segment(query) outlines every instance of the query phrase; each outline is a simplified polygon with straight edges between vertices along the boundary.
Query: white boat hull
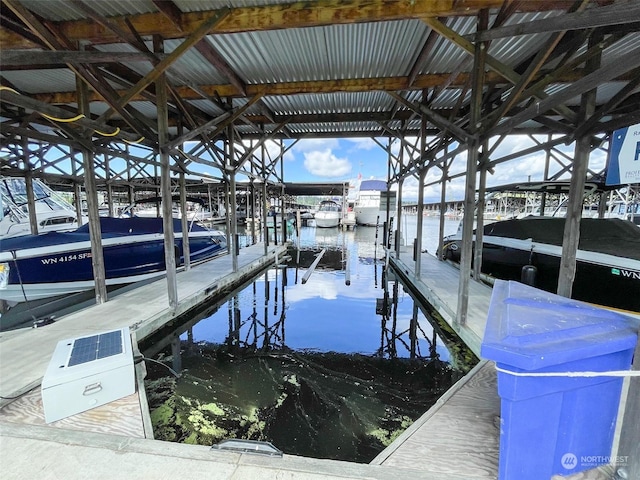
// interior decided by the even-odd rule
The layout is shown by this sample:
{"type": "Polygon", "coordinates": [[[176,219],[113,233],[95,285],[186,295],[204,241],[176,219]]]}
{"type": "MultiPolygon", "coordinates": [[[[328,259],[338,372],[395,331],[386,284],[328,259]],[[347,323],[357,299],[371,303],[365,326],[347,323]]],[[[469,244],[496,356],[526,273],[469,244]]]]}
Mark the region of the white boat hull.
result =
{"type": "Polygon", "coordinates": [[[356,207],[355,211],[356,221],[358,225],[370,226],[381,225],[386,221],[386,212],[383,212],[376,207],[356,207]]]}
{"type": "Polygon", "coordinates": [[[316,227],[325,228],[337,227],[340,222],[340,212],[317,212],[315,216],[315,221],[316,227]]]}

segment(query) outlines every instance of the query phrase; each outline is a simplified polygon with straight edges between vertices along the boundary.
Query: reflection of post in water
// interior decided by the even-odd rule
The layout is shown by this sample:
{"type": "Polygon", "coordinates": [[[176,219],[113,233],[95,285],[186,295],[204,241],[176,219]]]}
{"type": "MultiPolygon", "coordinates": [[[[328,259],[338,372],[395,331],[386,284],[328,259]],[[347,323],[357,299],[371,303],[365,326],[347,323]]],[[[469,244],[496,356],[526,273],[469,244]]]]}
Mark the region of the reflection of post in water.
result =
{"type": "Polygon", "coordinates": [[[300,262],[300,252],[301,250],[299,244],[296,253],[296,257],[295,276],[295,284],[299,283],[298,282],[298,277],[300,262]]]}
{"type": "MultiPolygon", "coordinates": [[[[377,288],[378,288],[377,270],[377,260],[374,256],[374,287],[377,288]]],[[[384,272],[382,276],[384,277],[384,272]]],[[[384,281],[384,278],[381,279],[384,281]]]]}
{"type": "Polygon", "coordinates": [[[418,307],[414,302],[411,321],[410,322],[409,334],[410,338],[410,359],[416,359],[417,335],[417,327],[418,307]]]}
{"type": "Polygon", "coordinates": [[[392,298],[390,298],[388,288],[388,283],[384,283],[385,287],[382,299],[378,299],[376,305],[376,313],[381,315],[381,345],[378,354],[383,358],[385,354],[392,358],[398,358],[398,345],[402,345],[409,354],[409,358],[413,360],[426,358],[433,359],[437,359],[438,355],[436,349],[436,331],[432,331],[432,338],[430,338],[421,326],[419,320],[419,314],[420,310],[419,306],[411,296],[413,302],[413,309],[412,316],[408,328],[398,333],[398,324],[397,317],[398,313],[399,283],[395,281],[392,288],[392,298]],[[419,339],[418,335],[426,341],[429,346],[428,357],[423,357],[420,347],[419,339]],[[410,336],[407,342],[406,335],[410,336]],[[391,322],[391,328],[387,327],[391,322]]]}
{"type": "Polygon", "coordinates": [[[258,325],[257,316],[257,289],[256,282],[253,282],[252,287],[253,298],[252,305],[252,315],[253,319],[252,326],[254,337],[252,344],[253,349],[257,348],[258,331],[257,329],[258,325]]]}
{"type": "Polygon", "coordinates": [[[175,334],[171,342],[172,356],[172,366],[174,371],[179,372],[182,370],[181,365],[181,344],[179,335],[175,334]]]}
{"type": "Polygon", "coordinates": [[[390,343],[389,348],[389,353],[391,358],[396,358],[397,356],[396,340],[397,322],[397,315],[398,293],[398,283],[397,281],[393,283],[393,296],[392,311],[393,317],[390,343]]]}
{"type": "Polygon", "coordinates": [[[281,344],[283,348],[285,345],[285,314],[286,310],[285,299],[285,294],[287,283],[287,268],[284,268],[282,272],[282,281],[281,286],[282,290],[281,299],[282,303],[281,308],[281,314],[279,322],[281,329],[281,344]]]}
{"type": "Polygon", "coordinates": [[[264,337],[263,348],[262,346],[263,351],[268,351],[269,347],[269,336],[268,307],[270,295],[268,272],[265,276],[265,290],[264,313],[264,337]]]}
{"type": "Polygon", "coordinates": [[[274,299],[274,311],[273,313],[275,317],[277,315],[278,307],[278,272],[279,270],[276,264],[275,273],[275,278],[274,299]]]}
{"type": "Polygon", "coordinates": [[[382,315],[381,326],[381,344],[379,354],[383,358],[387,354],[391,358],[397,358],[397,351],[395,345],[395,332],[397,325],[397,295],[398,291],[397,282],[393,283],[393,298],[391,302],[389,298],[388,284],[384,282],[384,291],[381,304],[377,303],[376,313],[382,315]],[[391,320],[392,326],[390,330],[387,326],[391,320]]]}
{"type": "MultiPolygon", "coordinates": [[[[288,272],[286,268],[275,270],[275,282],[269,281],[269,274],[264,275],[264,305],[263,318],[259,318],[258,305],[257,282],[253,281],[253,299],[251,313],[244,318],[240,307],[240,297],[236,295],[227,301],[228,309],[228,335],[224,342],[228,352],[238,356],[243,350],[255,351],[259,349],[264,352],[285,348],[285,333],[286,305],[285,296],[288,272]],[[269,318],[272,299],[274,303],[272,315],[277,318],[271,325],[269,318]],[[274,292],[270,291],[273,286],[274,292]]],[[[189,332],[189,337],[193,342],[193,335],[189,332]]],[[[176,343],[179,347],[179,338],[176,343]]]]}
{"type": "Polygon", "coordinates": [[[232,299],[229,299],[227,303],[228,309],[228,335],[226,340],[229,350],[231,350],[233,346],[233,306],[232,299]]]}
{"type": "Polygon", "coordinates": [[[429,350],[431,359],[432,358],[437,358],[438,355],[436,349],[437,336],[435,328],[432,331],[432,340],[429,344],[430,350],[429,350]]]}

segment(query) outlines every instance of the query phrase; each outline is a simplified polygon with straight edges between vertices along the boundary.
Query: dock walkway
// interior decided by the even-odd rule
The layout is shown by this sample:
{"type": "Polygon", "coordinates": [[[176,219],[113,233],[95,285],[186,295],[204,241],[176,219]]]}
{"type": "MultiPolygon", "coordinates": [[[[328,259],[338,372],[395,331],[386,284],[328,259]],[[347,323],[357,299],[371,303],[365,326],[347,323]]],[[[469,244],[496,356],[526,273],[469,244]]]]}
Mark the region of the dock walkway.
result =
{"type": "MultiPolygon", "coordinates": [[[[437,403],[387,448],[376,457],[372,463],[399,467],[419,460],[431,472],[440,472],[442,478],[449,478],[458,471],[479,479],[496,479],[498,474],[500,423],[500,399],[497,392],[497,378],[494,362],[481,360],[479,364],[440,398],[437,403]]],[[[454,325],[458,299],[459,269],[447,262],[441,262],[429,253],[421,253],[420,275],[415,275],[415,263],[410,249],[402,248],[399,256],[391,256],[390,260],[401,277],[417,295],[428,302],[479,358],[491,295],[491,287],[474,281],[469,283],[469,305],[466,325],[454,325]]],[[[551,480],[605,480],[613,478],[613,467],[609,464],[597,468],[567,476],[554,475],[551,480]]]]}
{"type": "Polygon", "coordinates": [[[399,257],[392,256],[390,260],[394,267],[419,294],[425,300],[437,310],[440,315],[475,354],[480,358],[480,349],[486,323],[492,289],[486,285],[472,280],[469,285],[469,304],[466,324],[461,326],[454,325],[457,310],[459,279],[459,270],[451,264],[437,260],[433,255],[426,253],[421,253],[421,265],[419,277],[415,275],[415,264],[410,251],[404,248],[399,257]]]}
{"type": "MultiPolygon", "coordinates": [[[[461,470],[476,479],[497,479],[498,466],[500,419],[500,401],[497,391],[497,378],[493,362],[482,361],[457,383],[428,411],[392,444],[374,459],[374,463],[398,467],[419,459],[433,472],[439,472],[444,479],[461,470]]],[[[469,306],[467,324],[462,326],[453,325],[456,314],[459,272],[455,267],[426,253],[421,254],[420,276],[415,275],[415,264],[410,251],[403,249],[399,257],[391,256],[390,261],[408,286],[437,310],[440,315],[476,355],[480,358],[480,348],[486,322],[492,288],[476,282],[470,283],[469,306]]]]}

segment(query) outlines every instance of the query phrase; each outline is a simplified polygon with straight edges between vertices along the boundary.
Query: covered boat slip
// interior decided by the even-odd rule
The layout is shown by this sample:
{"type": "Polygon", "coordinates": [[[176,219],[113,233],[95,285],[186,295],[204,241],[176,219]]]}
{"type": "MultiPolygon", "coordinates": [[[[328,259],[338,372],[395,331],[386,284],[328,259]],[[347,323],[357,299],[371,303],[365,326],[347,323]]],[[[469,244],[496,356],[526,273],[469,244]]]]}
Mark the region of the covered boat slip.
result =
{"type": "MultiPolygon", "coordinates": [[[[271,200],[285,204],[285,156],[300,160],[305,140],[360,139],[385,151],[388,187],[397,190],[398,210],[388,231],[401,227],[402,201],[416,193],[420,220],[425,203],[440,196],[441,216],[447,200],[464,198],[460,275],[446,265],[425,258],[418,276],[408,254],[398,247],[394,262],[425,302],[429,302],[473,350],[478,352],[489,299],[486,289],[470,279],[473,264],[479,271],[481,262],[473,257],[474,208],[483,213],[483,193],[497,181],[522,182],[529,175],[547,182],[571,178],[558,291],[569,298],[573,285],[585,180],[607,175],[618,132],[638,127],[640,104],[640,3],[636,0],[443,0],[439,1],[365,0],[300,2],[275,0],[228,0],[224,2],[144,1],[2,0],[0,87],[0,164],[3,174],[26,178],[28,197],[32,178],[40,178],[73,196],[78,215],[86,205],[91,230],[97,230],[100,202],[107,203],[111,216],[117,203],[150,193],[168,199],[174,193],[208,196],[211,209],[224,209],[231,252],[237,248],[237,217],[266,218],[271,200]],[[247,196],[237,195],[240,182],[247,182],[247,196]]],[[[72,436],[41,427],[3,426],[2,456],[12,457],[10,476],[37,477],[45,466],[54,465],[57,478],[100,477],[90,468],[104,468],[103,477],[136,473],[152,476],[212,476],[232,478],[274,478],[272,460],[216,456],[203,447],[127,441],[81,433],[72,436]]],[[[118,308],[119,298],[105,303],[104,265],[96,265],[94,273],[98,289],[91,319],[62,320],[44,328],[0,336],[0,394],[12,396],[37,384],[56,340],[107,326],[134,325],[141,336],[163,324],[174,312],[206,297],[206,287],[185,280],[220,288],[213,274],[198,277],[198,269],[178,274],[170,268],[162,288],[145,290],[150,300],[118,308]]],[[[443,425],[464,418],[457,429],[489,447],[473,459],[488,476],[495,459],[491,400],[458,404],[482,409],[478,430],[460,411],[440,407],[399,447],[377,467],[286,458],[280,466],[293,478],[476,478],[459,459],[438,459],[439,449],[417,448],[429,439],[420,436],[440,417],[443,425]],[[401,469],[389,463],[405,454],[401,469]]],[[[623,170],[623,156],[614,186],[639,196],[640,169],[623,170]]],[[[229,271],[240,272],[244,254],[215,260],[229,271]]],[[[317,166],[331,165],[340,153],[318,147],[317,166]]],[[[468,381],[459,387],[459,398],[485,397],[482,389],[469,392],[478,382],[468,381]]],[[[99,264],[99,236],[92,233],[92,255],[99,264]]],[[[163,203],[163,215],[169,232],[171,204],[163,203]]],[[[166,265],[174,265],[173,249],[167,247],[166,265]]],[[[640,460],[635,460],[630,476],[639,476],[640,460]]],[[[36,220],[31,214],[30,227],[35,234],[36,220]]]]}
{"type": "Polygon", "coordinates": [[[283,247],[271,248],[268,256],[262,255],[263,245],[257,245],[240,250],[239,271],[228,276],[232,261],[227,255],[178,274],[179,305],[175,313],[168,309],[168,298],[162,280],[140,287],[100,305],[91,307],[43,328],[5,332],[0,338],[0,368],[3,398],[24,392],[30,393],[0,410],[0,431],[3,447],[0,453],[6,460],[10,454],[13,462],[1,461],[10,468],[3,474],[28,477],[36,475],[43,461],[52,466],[49,474],[61,478],[77,475],[79,467],[73,459],[80,458],[97,469],[87,473],[87,477],[100,478],[131,475],[167,478],[172,471],[177,475],[186,471],[191,475],[216,472],[215,478],[247,478],[264,479],[279,475],[302,479],[345,478],[393,479],[418,478],[429,480],[441,479],[444,471],[451,480],[484,478],[477,472],[488,472],[486,478],[494,478],[497,467],[497,433],[493,424],[495,399],[483,394],[494,385],[484,379],[494,371],[485,362],[455,387],[384,454],[384,461],[367,465],[289,456],[273,459],[230,453],[211,452],[209,447],[161,442],[142,438],[148,429],[142,420],[146,401],[137,394],[54,423],[55,428],[44,425],[37,386],[41,380],[54,347],[59,340],[130,325],[138,338],[144,338],[207,295],[206,290],[219,291],[235,277],[254,271],[270,261],[283,247]],[[490,437],[462,444],[454,439],[462,438],[473,424],[490,437]],[[413,443],[421,437],[428,440],[430,455],[413,443]],[[432,435],[433,421],[445,427],[437,438],[432,435]],[[38,462],[28,461],[33,451],[43,452],[38,462]],[[464,462],[451,462],[457,454],[466,456],[464,462]],[[478,422],[479,412],[488,418],[486,422],[478,422]],[[12,471],[13,465],[19,465],[20,471],[12,471]],[[441,408],[445,403],[454,409],[441,408]],[[468,419],[468,424],[455,419],[468,419]],[[451,450],[452,442],[459,446],[451,450]]]}
{"type": "MultiPolygon", "coordinates": [[[[369,465],[305,458],[286,455],[282,458],[264,458],[243,454],[211,451],[209,447],[162,442],[143,437],[146,427],[141,419],[144,399],[141,407],[137,394],[60,421],[44,427],[36,386],[43,374],[51,352],[58,340],[125,325],[136,326],[137,337],[142,338],[163,325],[172,316],[163,306],[168,301],[160,280],[131,292],[132,298],[118,297],[43,328],[3,333],[0,339],[0,371],[2,375],[2,396],[32,390],[27,395],[0,410],[0,434],[3,446],[0,459],[10,470],[3,471],[12,478],[21,475],[25,478],[38,475],[42,461],[51,466],[50,474],[59,478],[68,478],[81,472],[92,478],[109,478],[134,475],[139,477],[168,478],[188,471],[191,476],[215,473],[215,478],[226,479],[246,478],[265,479],[280,475],[303,479],[345,478],[362,479],[403,479],[407,478],[464,480],[492,479],[497,477],[500,403],[496,389],[496,376],[493,362],[482,361],[369,465]],[[28,461],[34,450],[39,452],[39,462],[28,461]],[[92,465],[93,471],[76,463],[75,458],[83,458],[83,464],[92,465]],[[4,462],[10,454],[13,462],[4,462]]],[[[414,275],[415,266],[408,251],[402,249],[401,255],[391,260],[412,291],[427,295],[448,322],[455,317],[455,285],[458,279],[457,269],[426,254],[422,255],[421,278],[414,275]]],[[[211,287],[222,288],[231,260],[226,256],[178,274],[180,310],[187,309],[206,277],[211,287]]],[[[458,330],[478,355],[491,289],[479,284],[471,287],[469,326],[458,330]]],[[[260,268],[262,245],[242,249],[238,258],[240,270],[260,268]]],[[[597,480],[607,478],[601,469],[566,478],[597,480]]]]}

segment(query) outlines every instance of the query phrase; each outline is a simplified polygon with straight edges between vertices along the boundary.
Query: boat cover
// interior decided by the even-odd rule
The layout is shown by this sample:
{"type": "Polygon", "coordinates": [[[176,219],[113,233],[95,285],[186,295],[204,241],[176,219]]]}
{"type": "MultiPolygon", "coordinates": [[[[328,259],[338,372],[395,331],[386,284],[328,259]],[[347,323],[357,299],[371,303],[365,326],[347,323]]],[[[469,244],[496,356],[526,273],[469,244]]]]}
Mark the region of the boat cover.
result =
{"type": "MultiPolygon", "coordinates": [[[[640,228],[630,221],[619,219],[604,219],[582,218],[580,222],[580,230],[579,249],[588,251],[599,252],[617,256],[640,260],[640,228]]],[[[511,238],[524,240],[531,239],[535,242],[562,246],[564,233],[565,218],[559,217],[541,217],[531,216],[520,219],[506,220],[489,224],[484,227],[484,235],[511,238]]]]}

